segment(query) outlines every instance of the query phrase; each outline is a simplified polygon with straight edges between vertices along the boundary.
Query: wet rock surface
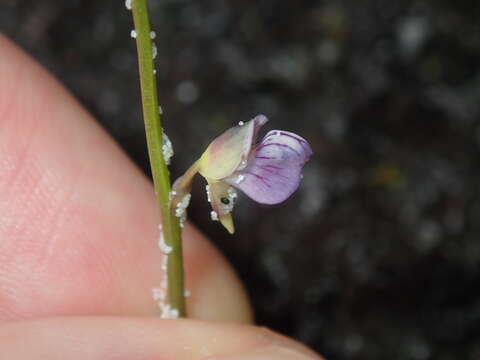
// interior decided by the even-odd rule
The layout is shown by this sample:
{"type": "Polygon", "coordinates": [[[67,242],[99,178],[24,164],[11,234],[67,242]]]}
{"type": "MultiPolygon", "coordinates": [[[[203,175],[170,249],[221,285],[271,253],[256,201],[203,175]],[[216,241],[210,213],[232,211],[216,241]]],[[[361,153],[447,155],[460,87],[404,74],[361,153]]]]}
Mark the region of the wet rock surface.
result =
{"type": "MultiPolygon", "coordinates": [[[[235,209],[237,233],[233,238],[211,219],[202,181],[197,181],[189,216],[227,254],[246,283],[260,323],[304,341],[330,359],[480,359],[480,72],[480,6],[477,1],[387,1],[300,1],[296,0],[224,1],[151,1],[152,18],[157,35],[157,74],[165,127],[176,149],[171,171],[178,176],[203,150],[210,140],[230,126],[262,112],[271,118],[270,128],[291,130],[307,138],[316,154],[305,169],[302,189],[282,206],[262,207],[243,197],[235,209]]],[[[139,94],[134,41],[130,37],[132,21],[122,1],[1,0],[0,28],[53,72],[79,98],[144,170],[148,172],[139,94]]]]}

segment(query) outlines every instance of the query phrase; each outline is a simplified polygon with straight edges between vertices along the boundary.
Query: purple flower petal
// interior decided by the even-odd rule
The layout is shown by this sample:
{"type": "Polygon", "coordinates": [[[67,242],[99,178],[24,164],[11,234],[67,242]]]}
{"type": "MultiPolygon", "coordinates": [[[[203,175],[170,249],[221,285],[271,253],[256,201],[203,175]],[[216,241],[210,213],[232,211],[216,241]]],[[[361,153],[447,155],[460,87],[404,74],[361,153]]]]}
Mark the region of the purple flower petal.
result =
{"type": "Polygon", "coordinates": [[[251,152],[247,165],[244,169],[237,171],[231,176],[223,180],[241,190],[252,199],[260,203],[267,204],[276,204],[285,200],[298,188],[301,176],[301,171],[304,165],[312,154],[312,151],[307,141],[295,134],[287,131],[274,130],[268,133],[254,151],[251,152]]]}

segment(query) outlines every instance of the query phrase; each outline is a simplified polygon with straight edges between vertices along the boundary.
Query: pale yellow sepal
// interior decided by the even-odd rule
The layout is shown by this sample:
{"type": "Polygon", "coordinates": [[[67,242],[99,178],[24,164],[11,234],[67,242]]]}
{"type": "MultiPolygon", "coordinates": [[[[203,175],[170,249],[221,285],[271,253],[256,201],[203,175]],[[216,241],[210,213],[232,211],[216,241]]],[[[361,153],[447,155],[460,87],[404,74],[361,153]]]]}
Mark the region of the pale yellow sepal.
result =
{"type": "Polygon", "coordinates": [[[253,120],[241,126],[239,125],[229,129],[211,143],[198,161],[199,171],[201,175],[208,179],[215,180],[219,180],[227,177],[240,168],[243,161],[246,161],[252,145],[255,125],[253,120]]]}

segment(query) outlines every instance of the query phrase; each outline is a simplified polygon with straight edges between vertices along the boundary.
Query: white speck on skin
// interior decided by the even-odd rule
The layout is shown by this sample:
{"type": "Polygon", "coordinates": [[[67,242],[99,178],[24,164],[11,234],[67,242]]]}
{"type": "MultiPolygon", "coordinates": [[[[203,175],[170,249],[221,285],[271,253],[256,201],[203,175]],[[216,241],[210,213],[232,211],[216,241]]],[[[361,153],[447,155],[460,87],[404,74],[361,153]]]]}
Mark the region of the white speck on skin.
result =
{"type": "Polygon", "coordinates": [[[125,1],[125,5],[127,9],[128,10],[132,10],[132,0],[127,0],[125,1]]]}
{"type": "Polygon", "coordinates": [[[206,188],[207,200],[210,204],[211,202],[211,198],[210,189],[209,185],[205,185],[207,186],[204,188],[206,188]]]}
{"type": "Polygon", "coordinates": [[[158,52],[157,47],[155,43],[152,43],[152,57],[154,60],[157,56],[158,52]]]}
{"type": "Polygon", "coordinates": [[[211,220],[216,221],[220,220],[218,219],[218,215],[216,211],[211,211],[210,216],[211,216],[211,220]]]}
{"type": "Polygon", "coordinates": [[[238,124],[240,126],[244,126],[245,123],[243,121],[239,121],[238,124]]]}
{"type": "Polygon", "coordinates": [[[164,131],[162,136],[163,140],[163,143],[162,148],[164,160],[166,165],[169,165],[171,161],[171,159],[174,154],[172,143],[164,131]]]}
{"type": "Polygon", "coordinates": [[[187,289],[184,289],[184,296],[187,297],[191,296],[191,292],[187,289]]]}
{"type": "Polygon", "coordinates": [[[245,175],[241,174],[239,174],[235,181],[238,185],[239,184],[243,181],[245,180],[245,175]]]}
{"type": "Polygon", "coordinates": [[[131,34],[130,32],[131,37],[135,39],[137,37],[137,33],[136,30],[131,30],[131,34]]]}
{"type": "Polygon", "coordinates": [[[152,40],[156,38],[156,34],[155,31],[151,31],[150,33],[150,37],[152,40]]]}

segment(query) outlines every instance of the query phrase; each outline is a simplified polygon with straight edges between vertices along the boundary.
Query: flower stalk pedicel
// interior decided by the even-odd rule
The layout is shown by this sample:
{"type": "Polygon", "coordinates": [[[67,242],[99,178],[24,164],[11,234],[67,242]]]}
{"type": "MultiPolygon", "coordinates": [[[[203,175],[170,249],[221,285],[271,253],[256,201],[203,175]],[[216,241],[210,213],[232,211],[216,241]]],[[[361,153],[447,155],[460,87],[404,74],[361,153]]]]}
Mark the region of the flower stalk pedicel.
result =
{"type": "Polygon", "coordinates": [[[132,10],[135,27],[135,39],[137,44],[141,91],[146,135],[153,181],[162,219],[161,236],[170,250],[166,255],[168,284],[168,303],[162,305],[162,314],[168,306],[168,313],[174,315],[185,316],[184,281],[181,234],[179,220],[170,210],[170,193],[171,189],[169,172],[166,164],[172,153],[169,140],[164,136],[161,125],[153,60],[156,55],[157,49],[152,40],[152,34],[148,15],[147,0],[126,0],[126,8],[132,10]]]}

